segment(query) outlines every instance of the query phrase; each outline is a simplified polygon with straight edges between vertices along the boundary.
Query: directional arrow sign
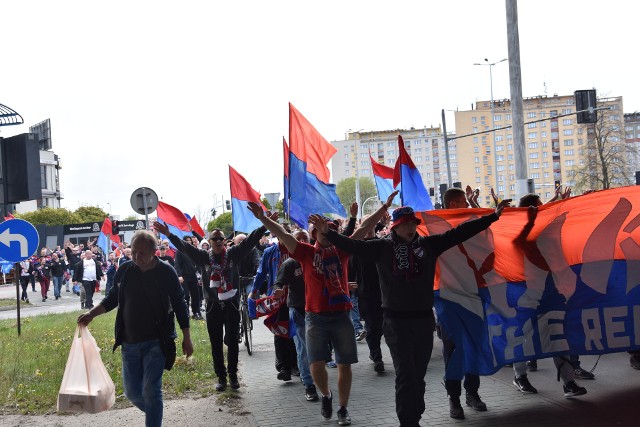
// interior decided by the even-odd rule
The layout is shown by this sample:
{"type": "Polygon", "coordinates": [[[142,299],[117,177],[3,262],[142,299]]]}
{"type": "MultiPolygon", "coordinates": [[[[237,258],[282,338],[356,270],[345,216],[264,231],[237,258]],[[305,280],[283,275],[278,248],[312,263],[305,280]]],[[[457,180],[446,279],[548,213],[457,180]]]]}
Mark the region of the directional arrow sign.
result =
{"type": "Polygon", "coordinates": [[[20,219],[11,219],[0,224],[0,258],[13,262],[19,262],[28,258],[35,253],[38,247],[39,241],[38,233],[34,226],[28,222],[20,219]]]}

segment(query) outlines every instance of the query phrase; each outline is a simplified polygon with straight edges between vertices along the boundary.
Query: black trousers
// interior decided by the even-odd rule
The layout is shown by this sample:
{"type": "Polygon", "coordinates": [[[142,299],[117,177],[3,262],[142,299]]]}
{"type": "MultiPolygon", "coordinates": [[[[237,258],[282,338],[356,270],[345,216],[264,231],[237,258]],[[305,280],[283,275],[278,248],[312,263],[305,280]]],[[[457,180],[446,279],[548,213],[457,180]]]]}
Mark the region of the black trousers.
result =
{"type": "Polygon", "coordinates": [[[206,320],[208,333],[211,345],[214,370],[216,374],[219,378],[226,378],[227,373],[232,377],[237,375],[237,371],[239,347],[238,341],[240,314],[238,309],[239,301],[239,293],[234,297],[225,301],[211,300],[207,300],[206,311],[206,320]],[[227,366],[225,368],[223,346],[223,342],[227,347],[227,366]]]}
{"type": "Polygon", "coordinates": [[[381,339],[383,335],[383,315],[380,298],[370,299],[360,295],[359,300],[359,308],[361,316],[365,322],[366,340],[370,353],[369,358],[374,362],[382,360],[381,343],[381,339]]]}
{"type": "Polygon", "coordinates": [[[396,411],[401,427],[414,427],[418,425],[425,408],[424,396],[425,390],[425,377],[433,347],[433,334],[435,323],[434,317],[405,319],[385,315],[383,329],[386,342],[390,350],[396,375],[395,386],[396,411]]]}
{"type": "Polygon", "coordinates": [[[82,280],[82,286],[84,287],[86,296],[85,299],[85,308],[92,308],[93,306],[93,297],[95,290],[96,282],[95,280],[85,281],[87,280],[82,280]]]}
{"type": "MultiPolygon", "coordinates": [[[[455,344],[447,335],[443,328],[442,330],[443,352],[443,357],[445,365],[445,385],[447,389],[447,392],[450,397],[459,397],[461,393],[461,388],[459,384],[450,386],[453,382],[460,383],[460,380],[452,379],[450,380],[447,376],[447,371],[449,359],[451,355],[456,348],[455,344]]],[[[464,380],[464,388],[467,394],[477,395],[480,384],[480,379],[479,375],[465,373],[464,380]]]]}
{"type": "Polygon", "coordinates": [[[28,295],[27,291],[30,279],[30,277],[28,276],[20,276],[20,285],[22,289],[21,298],[24,301],[28,300],[28,295]]]}
{"type": "Polygon", "coordinates": [[[200,313],[201,309],[201,295],[197,279],[196,280],[195,275],[193,279],[184,279],[182,285],[185,297],[185,301],[187,302],[187,306],[191,305],[192,314],[200,313]]]}

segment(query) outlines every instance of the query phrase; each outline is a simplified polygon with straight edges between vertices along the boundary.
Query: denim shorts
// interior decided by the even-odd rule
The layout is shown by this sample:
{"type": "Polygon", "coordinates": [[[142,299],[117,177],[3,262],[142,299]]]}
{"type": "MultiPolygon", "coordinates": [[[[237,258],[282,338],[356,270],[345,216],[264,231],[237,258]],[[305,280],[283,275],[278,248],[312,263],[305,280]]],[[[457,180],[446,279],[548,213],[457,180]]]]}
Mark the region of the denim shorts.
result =
{"type": "Polygon", "coordinates": [[[357,348],[353,324],[350,317],[350,311],[345,311],[337,312],[317,313],[307,312],[305,317],[306,331],[307,356],[309,363],[320,361],[328,361],[330,354],[329,345],[332,344],[335,352],[335,360],[337,364],[353,364],[358,362],[357,353],[357,348]]]}

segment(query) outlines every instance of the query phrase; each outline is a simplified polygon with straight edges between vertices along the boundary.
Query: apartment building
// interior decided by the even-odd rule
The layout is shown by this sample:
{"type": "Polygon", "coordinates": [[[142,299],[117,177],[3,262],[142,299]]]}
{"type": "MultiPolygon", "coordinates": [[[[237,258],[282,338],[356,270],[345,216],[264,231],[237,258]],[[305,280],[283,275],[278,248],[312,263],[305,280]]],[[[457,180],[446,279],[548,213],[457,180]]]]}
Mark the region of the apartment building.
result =
{"type": "MultiPolygon", "coordinates": [[[[577,124],[574,95],[526,97],[523,102],[525,127],[524,140],[527,163],[528,178],[532,179],[534,191],[545,201],[553,197],[556,185],[575,186],[577,170],[583,170],[593,152],[588,148],[594,137],[593,125],[577,124]]],[[[490,188],[495,188],[501,198],[516,198],[516,169],[511,114],[510,99],[494,100],[492,109],[491,101],[479,101],[472,110],[455,112],[457,162],[459,178],[463,185],[481,188],[481,206],[491,206],[490,188]]],[[[619,137],[615,135],[616,127],[623,128],[623,110],[622,97],[598,99],[598,106],[605,105],[612,109],[607,111],[607,126],[615,131],[606,137],[614,140],[619,137]]]]}
{"type": "MultiPolygon", "coordinates": [[[[373,180],[369,155],[376,161],[390,167],[394,167],[398,154],[397,136],[401,134],[407,150],[420,173],[426,188],[434,188],[434,196],[438,196],[439,184],[448,182],[444,138],[440,127],[425,127],[420,129],[373,131],[367,131],[347,132],[345,140],[330,142],[338,150],[332,159],[332,179],[335,184],[346,178],[353,177],[368,177],[373,180]]],[[[455,140],[449,143],[449,157],[453,182],[458,181],[458,157],[455,140]]]]}

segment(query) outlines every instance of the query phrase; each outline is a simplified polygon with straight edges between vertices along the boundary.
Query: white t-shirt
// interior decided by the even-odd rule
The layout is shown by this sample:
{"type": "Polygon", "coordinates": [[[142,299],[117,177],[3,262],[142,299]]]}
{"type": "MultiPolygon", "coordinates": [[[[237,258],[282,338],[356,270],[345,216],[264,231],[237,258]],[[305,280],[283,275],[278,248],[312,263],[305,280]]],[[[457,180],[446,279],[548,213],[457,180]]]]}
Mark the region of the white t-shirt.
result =
{"type": "Polygon", "coordinates": [[[96,265],[94,260],[93,259],[87,260],[88,259],[83,259],[83,276],[82,280],[85,281],[93,281],[97,280],[96,273],[96,265]]]}

